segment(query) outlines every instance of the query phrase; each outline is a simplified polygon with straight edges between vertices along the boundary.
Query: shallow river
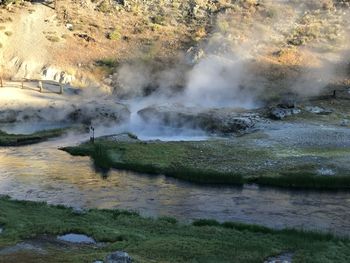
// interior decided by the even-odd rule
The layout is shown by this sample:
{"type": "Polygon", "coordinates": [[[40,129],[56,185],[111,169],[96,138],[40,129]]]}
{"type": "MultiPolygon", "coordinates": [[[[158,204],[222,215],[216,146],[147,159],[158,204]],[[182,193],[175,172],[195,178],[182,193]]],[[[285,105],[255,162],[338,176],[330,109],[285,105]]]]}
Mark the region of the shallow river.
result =
{"type": "Polygon", "coordinates": [[[74,157],[56,148],[78,142],[77,138],[72,137],[65,139],[59,139],[35,145],[15,148],[0,148],[0,194],[10,196],[14,198],[39,201],[45,201],[52,204],[62,204],[74,207],[91,208],[118,208],[135,210],[146,216],[173,216],[184,221],[189,221],[196,218],[212,218],[221,221],[236,221],[259,224],[275,228],[292,227],[321,230],[341,234],[350,235],[350,192],[332,192],[298,191],[270,188],[260,188],[256,186],[230,187],[206,186],[187,183],[174,179],[161,176],[151,176],[129,172],[113,170],[106,179],[96,172],[89,158],[85,157],[74,157]]]}

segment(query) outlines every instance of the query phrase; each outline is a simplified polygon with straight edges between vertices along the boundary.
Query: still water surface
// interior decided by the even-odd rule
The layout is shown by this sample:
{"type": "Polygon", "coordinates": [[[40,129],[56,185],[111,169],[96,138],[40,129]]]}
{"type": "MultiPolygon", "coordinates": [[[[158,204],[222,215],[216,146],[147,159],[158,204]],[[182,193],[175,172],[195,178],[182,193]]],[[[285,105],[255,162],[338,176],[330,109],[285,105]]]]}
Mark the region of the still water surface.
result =
{"type": "Polygon", "coordinates": [[[333,192],[299,191],[271,188],[263,188],[255,186],[232,187],[207,186],[192,184],[162,176],[152,176],[123,171],[112,170],[107,178],[96,172],[89,157],[73,157],[62,151],[57,147],[71,145],[85,138],[71,137],[63,139],[58,139],[31,146],[0,148],[0,195],[8,195],[13,198],[48,202],[52,204],[60,204],[80,208],[115,208],[135,210],[146,216],[173,216],[184,221],[188,221],[198,218],[210,218],[222,221],[236,221],[259,224],[274,228],[293,227],[326,231],[344,235],[350,235],[350,192],[333,192]]]}

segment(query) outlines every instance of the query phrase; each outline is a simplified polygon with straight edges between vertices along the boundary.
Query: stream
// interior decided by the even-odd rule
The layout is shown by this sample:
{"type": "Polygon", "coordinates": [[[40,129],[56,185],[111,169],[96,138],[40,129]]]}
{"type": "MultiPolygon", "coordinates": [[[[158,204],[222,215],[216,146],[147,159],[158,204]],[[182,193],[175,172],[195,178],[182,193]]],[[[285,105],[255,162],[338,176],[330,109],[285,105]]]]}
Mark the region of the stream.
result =
{"type": "Polygon", "coordinates": [[[140,212],[143,216],[172,216],[186,222],[200,218],[208,218],[220,221],[234,221],[257,224],[279,229],[284,228],[295,228],[330,232],[341,235],[350,235],[350,192],[344,191],[339,192],[290,190],[249,185],[242,187],[210,186],[188,183],[175,179],[162,176],[153,176],[125,171],[113,170],[105,177],[95,170],[89,157],[73,157],[57,148],[70,145],[88,138],[80,136],[72,136],[57,139],[34,145],[19,147],[0,147],[0,195],[7,195],[13,198],[37,201],[44,201],[50,204],[61,204],[77,208],[113,208],[133,210],[140,212]]]}

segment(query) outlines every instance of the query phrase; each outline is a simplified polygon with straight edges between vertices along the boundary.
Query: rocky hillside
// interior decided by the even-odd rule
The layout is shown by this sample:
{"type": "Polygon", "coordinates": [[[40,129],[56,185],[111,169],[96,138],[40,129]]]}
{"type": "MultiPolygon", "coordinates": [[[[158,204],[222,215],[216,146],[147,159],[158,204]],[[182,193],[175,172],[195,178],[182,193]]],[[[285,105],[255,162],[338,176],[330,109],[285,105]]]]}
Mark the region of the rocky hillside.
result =
{"type": "MultiPolygon", "coordinates": [[[[233,83],[236,92],[241,92],[242,96],[249,97],[253,92],[255,96],[272,98],[283,92],[295,92],[310,95],[318,94],[327,85],[349,85],[349,17],[350,0],[297,0],[281,1],[259,0],[182,0],[167,1],[123,0],[114,1],[104,0],[64,0],[40,3],[36,2],[3,0],[0,12],[0,63],[2,75],[6,78],[38,78],[60,80],[75,86],[102,86],[115,91],[122,96],[146,95],[160,89],[175,91],[198,84],[199,79],[204,75],[212,74],[214,78],[206,79],[206,84],[222,86],[222,92],[233,83]]],[[[205,88],[200,92],[206,92],[205,88]]]]}

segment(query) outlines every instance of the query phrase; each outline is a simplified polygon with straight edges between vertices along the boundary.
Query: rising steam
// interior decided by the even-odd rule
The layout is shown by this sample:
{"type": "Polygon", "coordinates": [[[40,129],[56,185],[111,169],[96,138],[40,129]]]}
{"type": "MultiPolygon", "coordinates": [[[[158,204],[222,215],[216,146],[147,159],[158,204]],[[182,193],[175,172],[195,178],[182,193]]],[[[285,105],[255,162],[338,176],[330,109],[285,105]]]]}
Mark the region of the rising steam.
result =
{"type": "Polygon", "coordinates": [[[150,65],[138,62],[121,66],[116,75],[116,93],[129,98],[153,96],[154,100],[148,98],[147,102],[154,104],[180,104],[186,107],[217,108],[242,108],[251,109],[261,105],[261,94],[277,92],[285,93],[289,91],[301,96],[318,95],[335,78],[337,65],[344,63],[344,45],[348,39],[348,9],[338,6],[330,7],[316,2],[306,4],[298,1],[260,1],[256,8],[257,15],[252,14],[250,20],[245,18],[249,11],[243,10],[239,12],[227,12],[217,16],[217,27],[209,39],[196,47],[191,48],[191,52],[195,51],[195,55],[198,59],[190,70],[184,59],[172,68],[162,69],[155,69],[150,65]],[[264,6],[264,11],[259,11],[259,6],[264,6]],[[271,78],[274,73],[280,77],[271,78]],[[325,24],[329,20],[333,21],[329,25],[325,24]],[[231,21],[241,21],[240,25],[231,21]],[[332,30],[332,26],[336,26],[336,30],[332,30]],[[298,41],[303,44],[296,46],[298,41]]]}

